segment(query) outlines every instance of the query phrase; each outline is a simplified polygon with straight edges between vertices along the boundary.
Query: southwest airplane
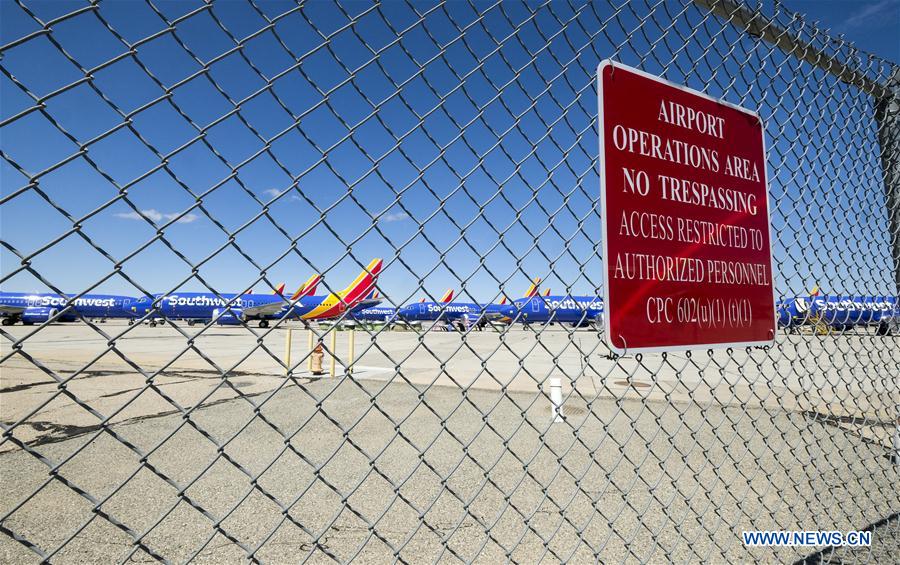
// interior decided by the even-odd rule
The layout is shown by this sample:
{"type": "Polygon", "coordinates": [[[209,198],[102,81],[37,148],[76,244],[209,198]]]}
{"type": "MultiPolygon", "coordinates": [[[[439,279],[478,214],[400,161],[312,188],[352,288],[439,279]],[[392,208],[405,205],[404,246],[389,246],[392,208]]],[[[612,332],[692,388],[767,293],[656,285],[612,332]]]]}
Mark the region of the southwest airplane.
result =
{"type": "MultiPolygon", "coordinates": [[[[491,320],[504,321],[508,316],[506,312],[509,307],[505,305],[505,298],[498,304],[489,304],[484,306],[475,303],[459,302],[452,302],[453,292],[448,290],[440,302],[430,302],[423,299],[419,303],[408,305],[398,310],[398,318],[408,322],[431,322],[444,321],[451,324],[460,322],[467,326],[471,322],[477,322],[480,327],[491,320]]],[[[536,279],[526,292],[525,297],[536,296],[540,279],[536,279]]]]}
{"type": "MultiPolygon", "coordinates": [[[[388,324],[398,321],[398,308],[377,306],[371,307],[362,307],[358,306],[351,311],[349,317],[356,321],[363,322],[382,322],[388,324]]],[[[448,289],[441,301],[452,299],[453,291],[448,289]]],[[[377,290],[373,290],[370,299],[379,301],[380,297],[377,290]]]]}
{"type": "Polygon", "coordinates": [[[45,322],[62,313],[56,320],[60,322],[73,322],[81,316],[85,318],[134,318],[134,313],[130,310],[136,299],[132,297],[117,295],[86,294],[78,298],[73,299],[55,294],[34,294],[1,292],[0,297],[0,324],[8,326],[20,321],[25,325],[45,322]],[[72,307],[66,311],[67,305],[72,307]]]}
{"type": "Polygon", "coordinates": [[[895,296],[821,296],[817,285],[807,297],[796,297],[782,300],[777,302],[777,315],[779,325],[791,330],[800,326],[823,323],[837,330],[844,330],[859,326],[877,326],[878,335],[891,335],[900,320],[900,306],[895,296]]]}
{"type": "Polygon", "coordinates": [[[372,292],[383,265],[382,259],[374,259],[348,287],[341,291],[324,296],[313,296],[305,295],[318,283],[319,275],[315,275],[289,299],[279,295],[219,294],[209,293],[178,293],[140,298],[132,309],[138,315],[151,315],[151,325],[155,325],[155,318],[183,319],[209,321],[222,325],[239,325],[243,321],[257,320],[260,328],[269,327],[269,320],[285,318],[312,321],[339,317],[349,309],[359,306],[373,306],[381,301],[365,298],[372,292]]]}
{"type": "MultiPolygon", "coordinates": [[[[289,299],[295,301],[302,297],[315,295],[314,294],[318,284],[321,280],[321,275],[317,273],[308,278],[289,299]]],[[[285,283],[280,283],[270,295],[282,297],[285,287],[285,283]]],[[[191,318],[186,319],[188,325],[191,326],[204,322],[204,318],[197,319],[191,318]]],[[[276,315],[267,317],[269,319],[277,319],[281,316],[276,315]]],[[[250,289],[245,295],[252,295],[254,290],[250,289]]],[[[156,325],[155,321],[151,320],[150,325],[156,325]]],[[[225,324],[229,324],[226,317],[226,321],[220,323],[225,324]]],[[[254,296],[251,301],[256,302],[254,296]]],[[[261,326],[266,328],[268,324],[261,326]]],[[[234,323],[237,324],[236,320],[234,323]]]]}
{"type": "Polygon", "coordinates": [[[505,315],[515,321],[527,324],[534,323],[566,323],[576,327],[588,326],[592,324],[599,324],[602,320],[604,309],[602,298],[586,296],[550,296],[549,290],[542,295],[515,301],[503,311],[505,315]]]}

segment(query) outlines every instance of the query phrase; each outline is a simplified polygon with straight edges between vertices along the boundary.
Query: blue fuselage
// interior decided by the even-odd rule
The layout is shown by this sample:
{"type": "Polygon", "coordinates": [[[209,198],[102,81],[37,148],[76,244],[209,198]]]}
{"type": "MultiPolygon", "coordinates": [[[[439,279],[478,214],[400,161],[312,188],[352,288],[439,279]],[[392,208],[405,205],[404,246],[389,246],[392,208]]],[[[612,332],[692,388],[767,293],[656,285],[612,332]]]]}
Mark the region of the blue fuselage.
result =
{"type": "Polygon", "coordinates": [[[468,320],[469,322],[484,321],[500,317],[505,306],[490,304],[484,306],[473,303],[451,302],[444,303],[436,302],[421,302],[408,305],[398,310],[398,316],[405,321],[425,322],[430,321],[446,321],[450,322],[468,320]]]}
{"type": "Polygon", "coordinates": [[[254,319],[279,319],[290,313],[289,317],[297,317],[309,312],[321,302],[321,297],[305,297],[297,300],[292,307],[286,298],[276,295],[235,294],[227,293],[216,295],[212,293],[187,292],[171,294],[155,294],[152,300],[148,297],[139,298],[134,306],[136,315],[143,316],[152,310],[153,302],[158,301],[159,310],[150,317],[159,318],[198,320],[208,321],[217,317],[224,322],[234,317],[242,317],[245,309],[281,304],[281,308],[271,314],[247,317],[254,319]]]}
{"type": "Polygon", "coordinates": [[[581,296],[538,296],[528,299],[523,299],[515,301],[513,306],[508,307],[507,313],[514,321],[524,323],[566,323],[576,325],[584,325],[601,321],[604,311],[602,299],[597,297],[581,296]]]}
{"type": "Polygon", "coordinates": [[[398,316],[398,309],[390,307],[370,307],[351,310],[349,317],[358,321],[373,322],[382,322],[389,323],[397,320],[398,316]]]}
{"type": "Polygon", "coordinates": [[[56,294],[42,294],[1,292],[0,297],[0,304],[4,311],[3,315],[29,323],[42,322],[54,316],[65,309],[71,303],[72,308],[68,310],[56,320],[63,321],[75,321],[79,314],[86,318],[133,318],[131,307],[135,302],[135,298],[121,295],[87,294],[73,300],[56,294]]]}
{"type": "Polygon", "coordinates": [[[777,304],[777,315],[779,324],[783,327],[794,327],[819,321],[836,328],[848,328],[860,325],[877,325],[882,322],[887,322],[900,318],[900,309],[896,297],[890,296],[815,296],[813,297],[798,297],[780,300],[777,304]]]}

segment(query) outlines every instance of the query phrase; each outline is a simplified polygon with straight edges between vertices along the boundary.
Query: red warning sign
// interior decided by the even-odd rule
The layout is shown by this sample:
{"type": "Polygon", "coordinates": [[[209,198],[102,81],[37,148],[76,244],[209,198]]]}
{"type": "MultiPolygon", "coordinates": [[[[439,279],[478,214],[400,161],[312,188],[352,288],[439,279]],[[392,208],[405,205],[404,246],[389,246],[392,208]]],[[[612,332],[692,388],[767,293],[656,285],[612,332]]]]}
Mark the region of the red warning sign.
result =
{"type": "Polygon", "coordinates": [[[772,344],[776,327],[763,125],[757,114],[609,60],[598,66],[598,81],[603,239],[605,267],[605,323],[608,345],[617,353],[772,344]]]}

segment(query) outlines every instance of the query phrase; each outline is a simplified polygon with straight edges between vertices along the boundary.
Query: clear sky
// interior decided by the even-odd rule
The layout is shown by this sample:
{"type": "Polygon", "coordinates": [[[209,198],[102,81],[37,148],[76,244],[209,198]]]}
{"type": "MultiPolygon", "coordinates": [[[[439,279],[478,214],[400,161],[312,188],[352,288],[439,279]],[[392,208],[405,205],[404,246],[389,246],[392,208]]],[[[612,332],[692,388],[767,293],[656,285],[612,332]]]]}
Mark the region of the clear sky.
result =
{"type": "MultiPolygon", "coordinates": [[[[297,286],[315,270],[333,290],[344,287],[373,256],[387,261],[378,287],[396,304],[456,287],[460,299],[496,300],[501,285],[512,298],[520,295],[532,277],[542,277],[555,294],[595,294],[601,287],[599,188],[597,158],[595,69],[607,56],[757,111],[766,118],[778,292],[797,293],[818,282],[836,292],[889,293],[883,197],[876,151],[861,150],[877,144],[868,96],[816,74],[797,75],[796,62],[715,22],[700,26],[701,12],[677,2],[661,3],[646,20],[646,5],[616,12],[606,3],[389,2],[377,8],[366,2],[310,2],[301,10],[292,2],[152,2],[49,2],[1,3],[0,114],[3,157],[0,161],[3,290],[44,291],[46,286],[27,272],[14,273],[21,263],[6,246],[31,256],[31,266],[62,290],[140,293],[122,275],[111,273],[114,262],[146,291],[194,290],[238,291],[254,285],[263,269],[269,282],[297,286]],[[60,17],[47,35],[42,24],[60,17]],[[73,220],[80,220],[81,233],[71,232],[73,220]]],[[[788,3],[791,8],[846,27],[834,30],[887,57],[898,36],[888,23],[897,1],[877,3],[788,3]]],[[[870,61],[866,72],[878,77],[887,67],[870,61]]]]}
{"type": "Polygon", "coordinates": [[[821,27],[836,36],[842,35],[859,49],[888,59],[896,63],[900,63],[900,0],[784,0],[784,4],[788,9],[806,15],[810,20],[819,22],[821,27]]]}

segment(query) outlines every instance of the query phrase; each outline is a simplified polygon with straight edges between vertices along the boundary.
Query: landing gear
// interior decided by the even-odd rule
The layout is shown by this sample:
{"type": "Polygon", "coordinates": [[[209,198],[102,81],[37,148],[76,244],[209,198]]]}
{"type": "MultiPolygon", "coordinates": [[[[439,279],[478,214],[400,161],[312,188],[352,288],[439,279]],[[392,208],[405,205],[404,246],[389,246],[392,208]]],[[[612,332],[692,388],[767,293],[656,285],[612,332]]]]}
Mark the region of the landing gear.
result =
{"type": "Polygon", "coordinates": [[[188,319],[190,320],[187,320],[187,325],[192,327],[193,326],[196,324],[196,321],[192,319],[188,319]]]}
{"type": "Polygon", "coordinates": [[[157,322],[153,320],[152,320],[147,324],[151,327],[155,327],[157,326],[157,322]]]}
{"type": "Polygon", "coordinates": [[[10,326],[14,324],[14,319],[11,317],[6,317],[0,318],[0,325],[5,326],[10,326]]]}
{"type": "Polygon", "coordinates": [[[269,322],[266,320],[260,320],[258,324],[258,327],[264,329],[269,327],[269,322]]]}

